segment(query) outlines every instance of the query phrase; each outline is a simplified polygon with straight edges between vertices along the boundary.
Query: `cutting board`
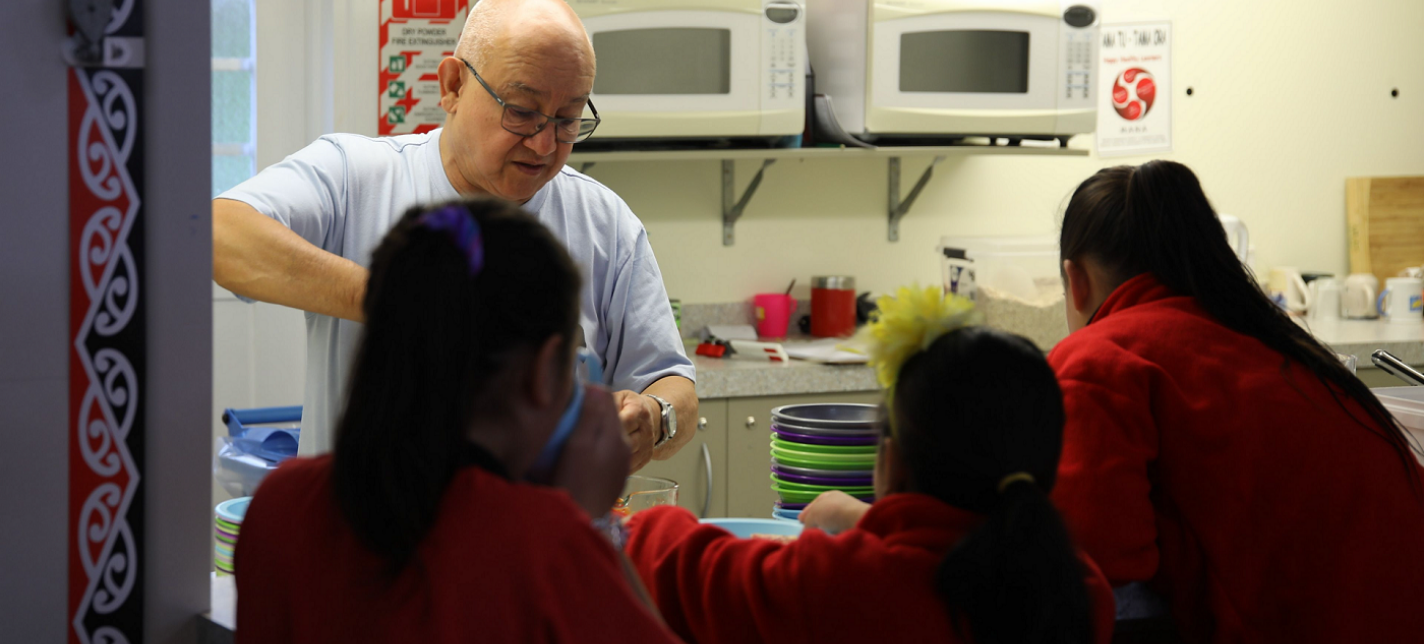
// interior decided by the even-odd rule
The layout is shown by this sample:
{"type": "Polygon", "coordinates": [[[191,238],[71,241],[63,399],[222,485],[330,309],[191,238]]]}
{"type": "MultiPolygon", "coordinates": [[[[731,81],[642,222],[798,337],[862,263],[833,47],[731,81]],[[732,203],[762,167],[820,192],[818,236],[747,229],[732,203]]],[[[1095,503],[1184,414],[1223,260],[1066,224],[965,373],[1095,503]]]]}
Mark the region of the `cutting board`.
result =
{"type": "Polygon", "coordinates": [[[1424,177],[1347,177],[1346,192],[1351,273],[1372,273],[1379,279],[1382,287],[1388,277],[1394,277],[1405,267],[1424,265],[1424,177]]]}

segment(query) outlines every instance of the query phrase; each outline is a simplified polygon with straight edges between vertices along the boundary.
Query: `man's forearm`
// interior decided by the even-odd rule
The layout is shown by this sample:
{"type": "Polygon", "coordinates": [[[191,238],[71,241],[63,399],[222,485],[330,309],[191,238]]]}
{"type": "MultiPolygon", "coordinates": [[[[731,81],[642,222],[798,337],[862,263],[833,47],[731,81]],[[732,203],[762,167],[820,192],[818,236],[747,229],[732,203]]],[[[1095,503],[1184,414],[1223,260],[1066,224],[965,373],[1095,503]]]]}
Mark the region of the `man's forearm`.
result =
{"type": "Polygon", "coordinates": [[[672,404],[677,417],[677,434],[665,444],[655,449],[653,455],[654,460],[666,460],[675,454],[686,444],[691,441],[697,432],[698,418],[698,400],[696,396],[694,383],[689,379],[679,376],[667,376],[648,386],[643,393],[656,395],[663,398],[672,404]]]}
{"type": "Polygon", "coordinates": [[[314,246],[289,229],[242,202],[224,199],[213,200],[213,279],[221,286],[242,296],[312,312],[357,321],[363,320],[361,307],[368,273],[365,269],[351,261],[314,246]]]}

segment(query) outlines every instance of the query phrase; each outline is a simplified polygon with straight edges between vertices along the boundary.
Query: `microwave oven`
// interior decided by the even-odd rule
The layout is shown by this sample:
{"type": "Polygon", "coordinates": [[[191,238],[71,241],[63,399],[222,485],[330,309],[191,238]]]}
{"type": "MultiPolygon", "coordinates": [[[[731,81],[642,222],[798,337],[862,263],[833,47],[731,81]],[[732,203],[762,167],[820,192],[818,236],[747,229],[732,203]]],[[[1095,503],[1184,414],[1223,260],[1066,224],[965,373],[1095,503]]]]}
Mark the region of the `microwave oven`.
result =
{"type": "Polygon", "coordinates": [[[806,13],[802,3],[780,0],[566,0],[581,18],[593,44],[597,67],[593,93],[602,121],[595,137],[599,140],[661,138],[686,139],[760,137],[772,138],[802,133],[805,121],[806,13]]]}
{"type": "Polygon", "coordinates": [[[1096,123],[1096,70],[1099,12],[1096,0],[816,0],[808,19],[808,47],[818,93],[830,96],[841,126],[848,133],[866,140],[903,137],[1016,136],[1031,138],[1061,138],[1094,131],[1096,123]]]}

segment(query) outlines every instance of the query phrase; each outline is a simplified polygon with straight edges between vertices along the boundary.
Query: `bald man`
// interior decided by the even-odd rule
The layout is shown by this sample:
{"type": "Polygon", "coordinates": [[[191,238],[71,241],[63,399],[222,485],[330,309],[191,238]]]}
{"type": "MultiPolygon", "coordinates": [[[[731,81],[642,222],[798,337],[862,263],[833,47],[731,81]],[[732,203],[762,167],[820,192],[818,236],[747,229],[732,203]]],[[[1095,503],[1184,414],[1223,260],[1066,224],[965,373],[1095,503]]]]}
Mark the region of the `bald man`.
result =
{"type": "Polygon", "coordinates": [[[690,440],[696,429],[695,371],[684,352],[655,259],[642,224],[623,201],[606,187],[564,165],[574,143],[597,125],[590,99],[596,63],[588,36],[574,12],[562,0],[484,0],[473,6],[454,55],[437,67],[446,125],[429,133],[380,138],[341,134],[326,136],[213,200],[214,280],[242,297],[298,308],[307,312],[307,370],[300,453],[313,454],[329,451],[344,402],[346,377],[355,354],[371,251],[409,206],[486,194],[521,204],[563,241],[584,275],[580,323],[584,343],[601,358],[605,383],[612,388],[633,453],[634,472],[653,458],[666,459],[690,440]]]}

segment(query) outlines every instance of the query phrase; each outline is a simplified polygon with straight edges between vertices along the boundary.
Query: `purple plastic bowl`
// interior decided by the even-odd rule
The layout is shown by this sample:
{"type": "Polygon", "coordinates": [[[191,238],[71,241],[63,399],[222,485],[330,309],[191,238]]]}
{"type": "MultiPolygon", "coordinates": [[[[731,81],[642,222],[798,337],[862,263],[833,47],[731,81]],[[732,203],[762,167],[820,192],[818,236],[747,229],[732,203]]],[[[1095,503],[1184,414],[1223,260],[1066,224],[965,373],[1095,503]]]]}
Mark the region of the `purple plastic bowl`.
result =
{"type": "Polygon", "coordinates": [[[873,469],[851,470],[837,470],[806,468],[792,466],[783,464],[773,458],[771,462],[771,467],[774,472],[784,472],[802,476],[806,476],[845,479],[867,478],[873,476],[873,469]]]}
{"type": "Polygon", "coordinates": [[[791,432],[773,425],[772,432],[787,442],[817,445],[836,446],[868,446],[877,444],[879,438],[874,436],[856,437],[838,437],[812,436],[791,432]]]}
{"type": "Polygon", "coordinates": [[[779,501],[774,503],[774,508],[779,509],[800,511],[804,509],[809,504],[805,503],[784,503],[779,501]]]}
{"type": "Polygon", "coordinates": [[[844,487],[861,487],[873,485],[873,478],[831,478],[799,475],[780,471],[773,470],[774,474],[779,478],[788,482],[815,485],[824,485],[844,487]]]}
{"type": "Polygon", "coordinates": [[[878,438],[882,433],[876,428],[857,429],[849,430],[841,429],[835,430],[816,428],[802,427],[773,421],[769,426],[774,430],[821,438],[878,438]]]}

